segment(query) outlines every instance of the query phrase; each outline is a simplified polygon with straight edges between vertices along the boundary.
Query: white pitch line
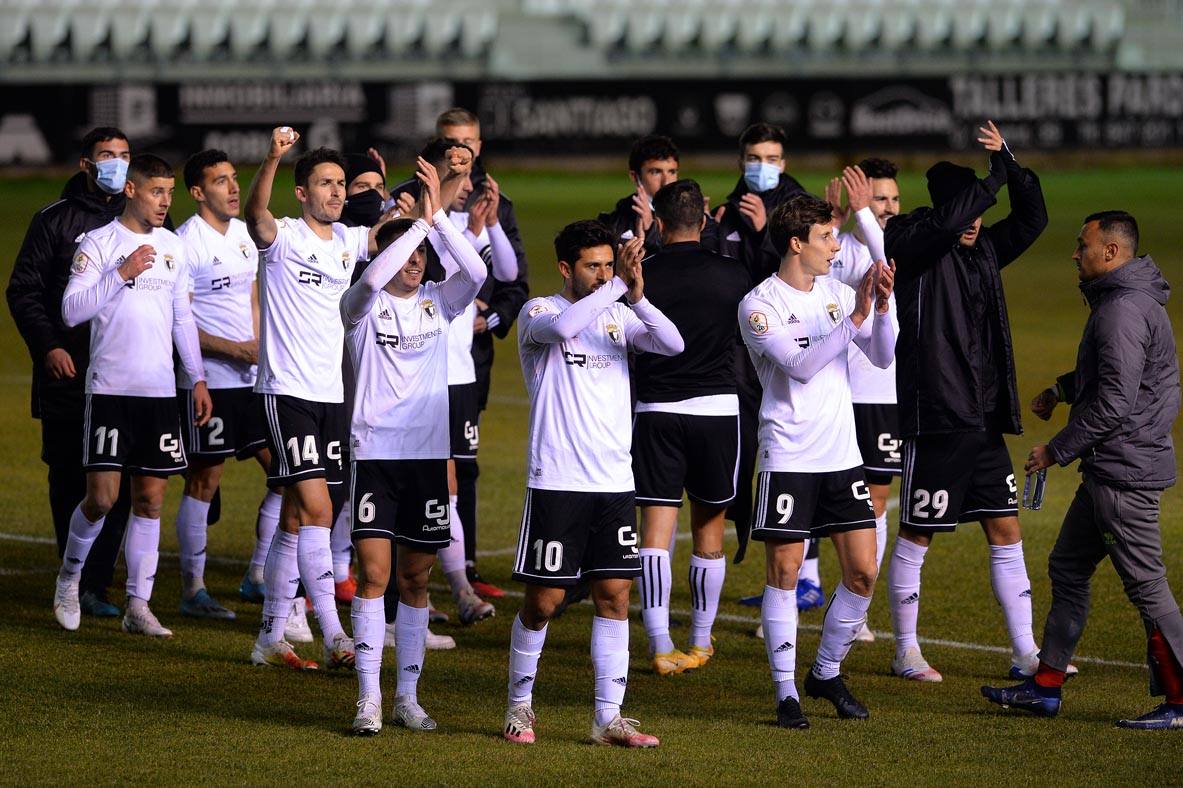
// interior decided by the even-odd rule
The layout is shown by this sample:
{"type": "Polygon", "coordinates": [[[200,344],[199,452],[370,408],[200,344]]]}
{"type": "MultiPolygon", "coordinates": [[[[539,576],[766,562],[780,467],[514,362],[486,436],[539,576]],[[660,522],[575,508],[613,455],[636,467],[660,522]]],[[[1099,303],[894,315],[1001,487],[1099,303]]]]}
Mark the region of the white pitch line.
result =
{"type": "MultiPolygon", "coordinates": [[[[1011,648],[937,638],[918,637],[918,642],[939,647],[1000,654],[1011,654],[1011,648]]],[[[1146,669],[1146,664],[1086,656],[1074,656],[1072,661],[1105,666],[1138,669],[1146,669]]],[[[39,544],[57,544],[52,538],[0,532],[0,540],[39,544]]],[[[747,625],[753,628],[761,623],[761,619],[722,612],[716,615],[716,620],[747,625]]],[[[214,556],[209,555],[206,562],[232,566],[248,567],[249,561],[236,558],[214,556]]],[[[799,624],[798,630],[821,632],[821,626],[816,624],[799,624]]],[[[670,609],[671,615],[686,618],[691,617],[691,611],[684,609],[670,609]]],[[[504,596],[514,598],[524,598],[524,592],[507,589],[504,596]]],[[[893,632],[873,631],[877,639],[893,639],[893,632]]],[[[161,557],[178,558],[178,553],[161,551],[161,557]]],[[[0,575],[15,574],[18,570],[0,569],[0,575]]],[[[431,590],[448,590],[443,585],[431,584],[431,590]]],[[[630,605],[630,610],[637,612],[641,609],[639,605],[630,605]]],[[[590,604],[586,601],[580,604],[590,604]]]]}

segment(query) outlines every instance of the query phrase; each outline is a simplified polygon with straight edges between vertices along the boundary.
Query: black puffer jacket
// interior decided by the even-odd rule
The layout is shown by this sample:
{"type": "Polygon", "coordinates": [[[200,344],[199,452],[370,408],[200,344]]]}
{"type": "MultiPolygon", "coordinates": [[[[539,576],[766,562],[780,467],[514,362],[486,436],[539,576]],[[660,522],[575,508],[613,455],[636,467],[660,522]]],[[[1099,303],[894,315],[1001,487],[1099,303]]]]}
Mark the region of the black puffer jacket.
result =
{"type": "MultiPolygon", "coordinates": [[[[767,227],[758,232],[754,230],[739,210],[740,199],[746,194],[752,193],[742,175],[736,186],[729,195],[718,223],[716,252],[740,260],[748,270],[752,282],[759,283],[779,269],[780,259],[769,238],[767,227]]],[[[762,200],[768,218],[777,207],[798,195],[807,194],[803,186],[794,178],[783,172],[776,187],[764,192],[756,193],[762,200]]]]}
{"type": "Polygon", "coordinates": [[[1171,324],[1165,308],[1171,290],[1153,260],[1148,256],[1133,259],[1105,275],[1079,286],[1091,309],[1079,348],[1076,369],[1058,381],[1062,399],[1072,404],[1068,423],[1048,444],[1057,463],[1065,465],[1080,457],[1080,472],[1110,486],[1131,489],[1165,489],[1176,482],[1176,465],[1171,430],[1180,409],[1180,374],[1171,324]]]}
{"type": "Polygon", "coordinates": [[[66,327],[61,318],[62,297],[69,278],[72,260],[81,234],[107,224],[122,212],[125,201],[123,194],[113,196],[89,189],[87,174],[79,172],[68,181],[62,193],[62,199],[46,207],[33,217],[15,263],[7,291],[7,300],[16,325],[27,345],[33,362],[32,397],[32,414],[35,418],[56,419],[76,419],[81,417],[84,404],[84,383],[89,360],[89,322],[73,328],[66,327]],[[76,373],[73,379],[51,380],[45,375],[44,362],[47,353],[59,347],[71,354],[76,373]]]}
{"type": "Polygon", "coordinates": [[[1008,157],[989,178],[977,180],[933,208],[926,207],[889,219],[885,231],[886,255],[897,264],[895,287],[900,327],[896,346],[897,390],[901,434],[905,436],[990,430],[1018,434],[1021,429],[1012,342],[1000,271],[1018,258],[1039,236],[1047,224],[1047,212],[1037,176],[1008,157]],[[1005,219],[981,230],[975,246],[961,247],[958,236],[996,202],[996,191],[1007,182],[1012,211],[1005,219]]]}

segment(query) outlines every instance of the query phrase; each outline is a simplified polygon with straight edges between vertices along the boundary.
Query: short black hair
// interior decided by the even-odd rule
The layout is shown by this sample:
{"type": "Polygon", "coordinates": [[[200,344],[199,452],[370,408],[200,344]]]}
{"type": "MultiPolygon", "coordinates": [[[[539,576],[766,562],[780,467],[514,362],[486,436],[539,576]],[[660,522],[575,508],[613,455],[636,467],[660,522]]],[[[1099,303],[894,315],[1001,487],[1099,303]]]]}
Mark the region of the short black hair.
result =
{"type": "Polygon", "coordinates": [[[205,169],[224,162],[229,162],[229,157],[224,151],[217,149],[206,149],[191,156],[186,162],[183,169],[183,179],[187,189],[201,185],[203,181],[205,169]]]}
{"type": "Polygon", "coordinates": [[[640,173],[645,162],[657,160],[658,161],[671,159],[678,163],[680,157],[678,148],[668,136],[658,135],[648,135],[637,140],[630,151],[628,165],[631,172],[640,173]]]}
{"type": "Polygon", "coordinates": [[[408,231],[414,225],[414,220],[407,218],[397,218],[383,224],[378,230],[375,238],[375,242],[379,253],[408,231]]]}
{"type": "Polygon", "coordinates": [[[295,185],[303,187],[307,187],[311,175],[316,166],[326,163],[331,163],[340,166],[344,174],[346,163],[343,156],[336,150],[325,147],[321,147],[305,153],[296,160],[294,168],[295,185]]]}
{"type": "Polygon", "coordinates": [[[858,166],[869,179],[897,179],[899,169],[896,164],[886,159],[874,157],[862,159],[858,166]]]}
{"type": "Polygon", "coordinates": [[[175,174],[171,166],[163,159],[156,155],[144,153],[133,156],[130,161],[128,169],[127,178],[138,183],[154,178],[166,178],[175,179],[175,174]]]}
{"type": "Polygon", "coordinates": [[[804,243],[808,242],[810,229],[813,225],[830,223],[833,218],[833,207],[825,200],[807,194],[797,196],[783,203],[774,210],[768,221],[768,231],[774,247],[779,255],[783,257],[787,252],[790,239],[797,238],[804,243]]]}
{"type": "Polygon", "coordinates": [[[788,139],[783,127],[763,122],[759,122],[748,126],[741,134],[739,138],[739,153],[742,158],[748,146],[766,142],[775,142],[780,144],[783,148],[787,148],[788,139]]]}
{"type": "Polygon", "coordinates": [[[428,142],[418,155],[432,165],[438,167],[445,161],[447,152],[451,149],[459,147],[469,151],[475,157],[475,153],[466,145],[457,141],[445,138],[434,138],[428,142]]]}
{"type": "Polygon", "coordinates": [[[94,147],[99,143],[114,139],[118,139],[128,142],[128,137],[118,128],[105,126],[101,126],[91,129],[82,139],[80,145],[80,152],[84,157],[89,158],[93,153],[94,147]]]}
{"type": "Polygon", "coordinates": [[[555,236],[554,245],[557,260],[572,263],[578,260],[582,250],[605,245],[615,250],[615,237],[611,230],[598,220],[580,220],[567,225],[555,236]]]}
{"type": "Polygon", "coordinates": [[[680,179],[661,188],[653,198],[653,211],[667,229],[674,230],[699,229],[704,215],[704,199],[699,183],[690,179],[680,179]]]}
{"type": "Polygon", "coordinates": [[[1101,232],[1121,236],[1133,253],[1137,254],[1140,238],[1139,231],[1136,219],[1126,211],[1118,210],[1108,210],[1091,214],[1085,218],[1084,225],[1096,221],[1101,232]]]}

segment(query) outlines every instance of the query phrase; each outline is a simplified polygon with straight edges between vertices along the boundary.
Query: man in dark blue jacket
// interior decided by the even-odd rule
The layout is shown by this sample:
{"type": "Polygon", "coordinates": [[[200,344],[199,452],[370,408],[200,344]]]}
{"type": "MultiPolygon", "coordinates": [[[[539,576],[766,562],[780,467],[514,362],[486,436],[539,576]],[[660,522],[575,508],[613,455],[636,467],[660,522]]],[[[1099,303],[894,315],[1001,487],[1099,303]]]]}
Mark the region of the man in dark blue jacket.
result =
{"type": "MultiPolygon", "coordinates": [[[[85,492],[85,475],[82,469],[84,386],[89,360],[89,322],[70,329],[61,320],[61,302],[80,235],[110,223],[124,210],[123,188],[130,155],[128,139],[119,129],[99,126],[82,139],[78,172],[67,182],[60,199],[34,215],[14,265],[6,295],[16,325],[26,343],[33,361],[31,396],[32,415],[41,422],[43,461],[47,464],[50,507],[60,556],[64,552],[71,514],[85,492]]],[[[107,599],[129,509],[126,477],[121,493],[83,567],[80,582],[80,602],[83,613],[107,617],[121,616],[121,611],[107,599]]]]}
{"type": "Polygon", "coordinates": [[[899,321],[896,372],[900,434],[904,441],[899,533],[887,575],[896,649],[892,672],[913,681],[940,681],[942,676],[923,659],[916,636],[921,568],[933,535],[965,522],[980,521],[989,544],[991,583],[1011,636],[1011,675],[1031,676],[1039,663],[1032,631],[1031,593],[1022,548],[1015,477],[1003,436],[1021,432],[1012,343],[1000,269],[1020,258],[1047,225],[1047,214],[1037,175],[1018,165],[996,127],[988,121],[978,140],[990,154],[989,175],[979,180],[971,169],[939,161],[927,173],[932,205],[889,219],[885,229],[886,256],[897,263],[896,293],[899,321]],[[1005,219],[985,228],[981,219],[1006,184],[1012,211],[1005,219]]]}
{"type": "Polygon", "coordinates": [[[981,688],[988,700],[1047,716],[1058,714],[1067,665],[1082,634],[1089,609],[1090,581],[1098,564],[1108,555],[1132,603],[1137,607],[1147,633],[1153,694],[1164,694],[1166,702],[1138,718],[1120,720],[1118,726],[1139,729],[1183,728],[1183,616],[1168,584],[1162,556],[1159,509],[1162,491],[1176,482],[1176,464],[1171,429],[1180,409],[1180,376],[1173,334],[1166,307],[1170,288],[1150,256],[1137,257],[1139,235],[1135,218],[1123,211],[1107,211],[1086,217],[1073,257],[1090,310],[1074,370],[1036,398],[1031,408],[1041,419],[1049,419],[1057,401],[1072,404],[1068,422],[1048,443],[1034,446],[1025,465],[1028,474],[1078,460],[1082,479],[1049,559],[1053,601],[1045,624],[1039,668],[1034,677],[1013,688],[981,688]]]}

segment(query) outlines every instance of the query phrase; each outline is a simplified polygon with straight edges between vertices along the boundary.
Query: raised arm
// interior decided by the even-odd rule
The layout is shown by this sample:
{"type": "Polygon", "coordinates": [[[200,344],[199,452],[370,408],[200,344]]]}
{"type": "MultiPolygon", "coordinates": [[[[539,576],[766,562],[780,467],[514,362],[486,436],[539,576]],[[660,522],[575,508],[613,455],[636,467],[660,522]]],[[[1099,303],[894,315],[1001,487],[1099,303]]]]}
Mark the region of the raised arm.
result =
{"type": "Polygon", "coordinates": [[[449,273],[439,292],[455,315],[463,311],[474,299],[487,277],[488,271],[481,257],[463,235],[440,210],[436,215],[434,226],[446,251],[456,266],[456,270],[449,273]]]}
{"type": "Polygon", "coordinates": [[[273,129],[269,150],[252,181],[244,211],[244,217],[249,234],[259,249],[269,248],[274,241],[277,233],[276,221],[269,209],[275,175],[280,161],[284,154],[291,149],[300,138],[300,134],[290,127],[285,126],[273,129]]]}
{"type": "Polygon", "coordinates": [[[63,295],[62,316],[65,325],[72,327],[92,319],[124,286],[126,282],[153,266],[155,251],[151,245],[141,245],[128,256],[121,265],[103,272],[97,260],[98,250],[84,239],[76,254],[70,277],[63,295]]]}
{"type": "Polygon", "coordinates": [[[988,127],[981,130],[997,145],[1005,166],[1011,210],[1007,217],[987,228],[986,233],[994,244],[998,264],[1001,268],[1013,262],[1027,250],[1041,234],[1048,224],[1048,215],[1039,180],[1034,171],[1019,166],[1013,154],[994,125],[990,122],[988,127]]]}
{"type": "Polygon", "coordinates": [[[558,343],[574,338],[600,314],[625,294],[627,287],[619,277],[615,277],[593,293],[580,299],[558,314],[544,307],[534,314],[529,314],[542,305],[529,309],[520,319],[519,332],[521,342],[529,341],[540,344],[558,343]]]}
{"type": "Polygon", "coordinates": [[[422,243],[431,227],[429,223],[422,219],[417,219],[409,229],[371,261],[357,282],[342,295],[341,306],[342,314],[347,326],[356,325],[371,309],[379,292],[405,265],[414,251],[422,243]]]}
{"type": "Polygon", "coordinates": [[[895,339],[895,329],[890,312],[890,299],[894,283],[895,265],[889,266],[876,262],[866,276],[874,276],[875,300],[875,315],[871,322],[864,321],[854,340],[860,349],[875,366],[882,369],[889,367],[894,359],[895,339]]]}

